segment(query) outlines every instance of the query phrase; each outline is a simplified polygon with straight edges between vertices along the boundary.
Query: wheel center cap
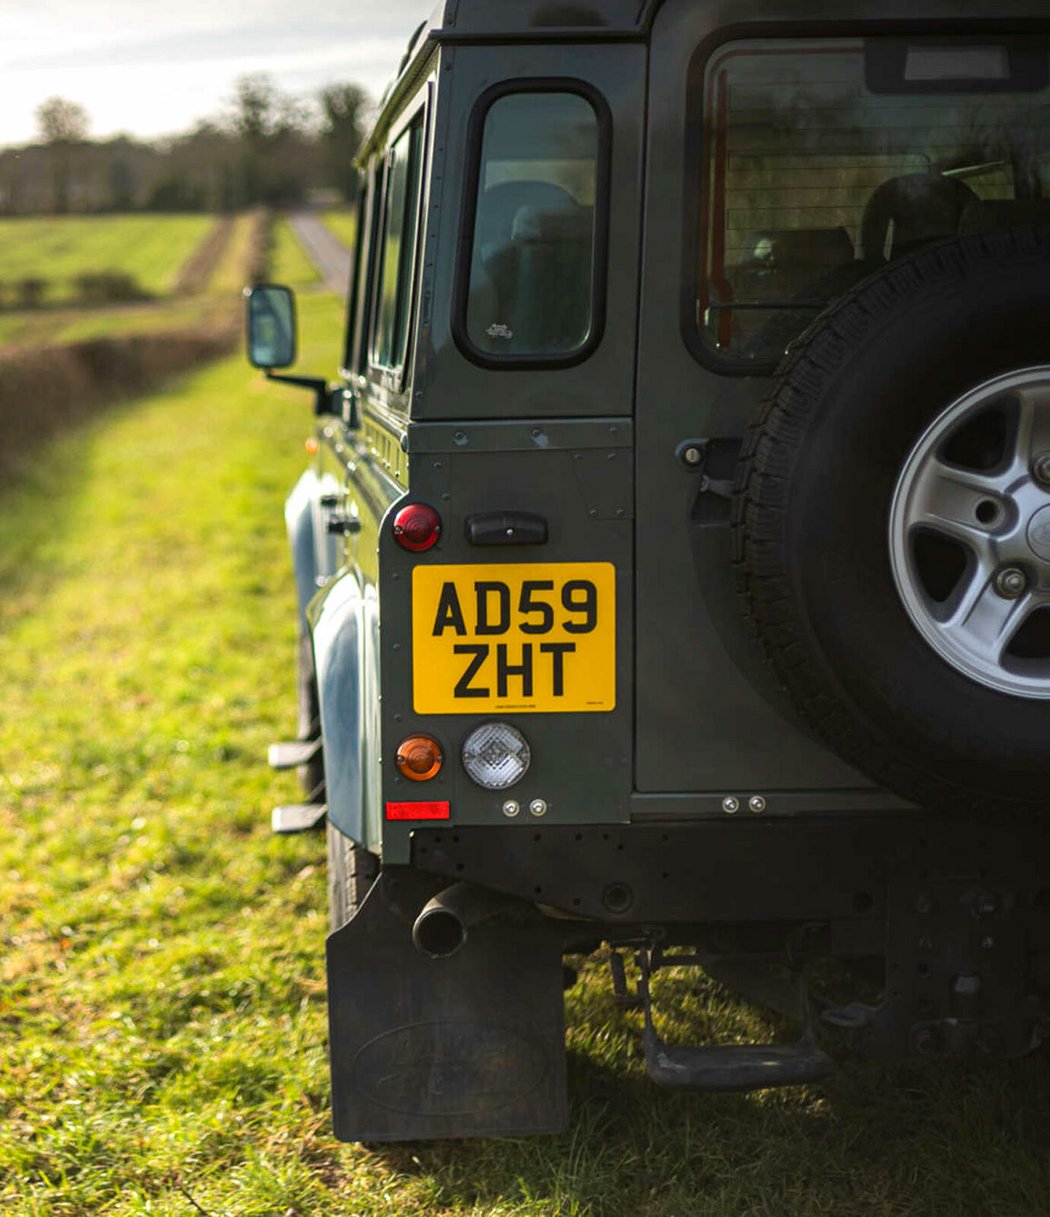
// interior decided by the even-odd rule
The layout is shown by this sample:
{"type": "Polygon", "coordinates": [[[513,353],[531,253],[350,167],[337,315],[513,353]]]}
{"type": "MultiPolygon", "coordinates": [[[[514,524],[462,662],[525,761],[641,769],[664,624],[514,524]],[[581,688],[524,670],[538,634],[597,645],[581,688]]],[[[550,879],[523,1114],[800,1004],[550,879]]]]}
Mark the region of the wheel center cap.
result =
{"type": "Polygon", "coordinates": [[[1026,537],[1029,547],[1042,560],[1050,562],[1050,504],[1041,508],[1033,514],[1029,521],[1026,532],[1026,537]]]}

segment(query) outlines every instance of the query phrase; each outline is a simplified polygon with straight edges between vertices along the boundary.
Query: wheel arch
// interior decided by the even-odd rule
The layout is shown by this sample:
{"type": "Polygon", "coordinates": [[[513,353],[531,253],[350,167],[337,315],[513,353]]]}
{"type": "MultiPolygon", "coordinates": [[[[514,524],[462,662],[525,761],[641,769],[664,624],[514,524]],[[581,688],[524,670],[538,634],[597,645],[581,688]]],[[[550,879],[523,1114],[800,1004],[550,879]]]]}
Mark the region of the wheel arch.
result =
{"type": "Polygon", "coordinates": [[[307,611],[313,649],[325,759],[328,817],[334,826],[356,843],[378,852],[381,842],[377,650],[378,608],[373,588],[362,584],[354,572],[347,569],[311,598],[307,611]]]}

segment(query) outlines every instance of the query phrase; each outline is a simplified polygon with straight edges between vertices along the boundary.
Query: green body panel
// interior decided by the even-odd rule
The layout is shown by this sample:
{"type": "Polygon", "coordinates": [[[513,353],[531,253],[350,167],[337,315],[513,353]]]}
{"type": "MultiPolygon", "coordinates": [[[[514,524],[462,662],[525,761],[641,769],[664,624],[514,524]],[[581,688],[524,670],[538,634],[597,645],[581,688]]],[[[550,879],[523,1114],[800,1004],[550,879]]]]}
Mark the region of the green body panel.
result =
{"type": "MultiPolygon", "coordinates": [[[[458,759],[462,739],[485,715],[417,715],[412,702],[411,571],[420,564],[609,561],[617,571],[616,708],[606,713],[510,715],[533,746],[533,766],[513,798],[548,802],[547,823],[607,823],[720,816],[724,797],[762,795],[768,815],[902,807],[809,735],[772,681],[747,630],[733,586],[728,519],[679,456],[684,440],[739,440],[768,385],[765,377],[729,375],[691,350],[688,275],[699,202],[696,119],[704,58],[726,37],[854,35],[907,30],[914,21],[965,30],[988,12],[977,0],[853,0],[837,7],[832,28],[822,0],[675,0],[589,4],[460,2],[443,5],[413,43],[361,157],[374,170],[411,115],[425,106],[426,158],[412,300],[409,357],[402,375],[368,368],[361,341],[345,373],[355,404],[319,427],[318,478],[346,492],[339,508],[356,518],[361,530],[338,541],[340,577],[317,543],[311,577],[324,583],[309,611],[316,627],[328,602],[355,619],[360,638],[341,678],[357,688],[353,746],[343,738],[352,723],[323,695],[331,820],[392,863],[409,862],[414,824],[384,822],[384,803],[426,798],[451,803],[451,826],[496,824],[527,831],[528,815],[510,823],[502,813],[504,795],[471,783],[458,759]],[[453,309],[470,174],[472,116],[493,85],[568,80],[602,96],[611,123],[604,334],[594,353],[574,366],[501,370],[471,362],[454,340],[453,309]],[[528,549],[473,547],[464,536],[467,516],[494,511],[530,511],[550,521],[550,541],[528,549]],[[432,504],[442,515],[443,535],[434,550],[414,555],[395,545],[389,521],[401,502],[432,504]],[[399,740],[416,730],[435,735],[448,757],[444,769],[424,790],[400,777],[393,762],[399,740]],[[332,792],[333,765],[357,766],[355,779],[332,792]]],[[[1046,12],[1035,3],[1013,3],[994,14],[1009,29],[1030,29],[1046,12]]]]}

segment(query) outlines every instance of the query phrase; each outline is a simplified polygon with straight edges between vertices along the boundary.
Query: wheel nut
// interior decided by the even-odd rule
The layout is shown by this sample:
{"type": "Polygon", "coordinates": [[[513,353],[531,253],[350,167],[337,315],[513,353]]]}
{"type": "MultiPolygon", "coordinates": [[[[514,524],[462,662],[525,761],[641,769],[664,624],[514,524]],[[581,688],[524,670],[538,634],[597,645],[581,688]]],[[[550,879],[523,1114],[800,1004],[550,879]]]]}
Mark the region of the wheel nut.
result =
{"type": "Polygon", "coordinates": [[[1034,477],[1037,481],[1045,486],[1050,486],[1050,452],[1046,452],[1035,458],[1032,465],[1032,472],[1034,477]]]}
{"type": "Polygon", "coordinates": [[[997,572],[994,578],[994,589],[1001,596],[1008,599],[1015,599],[1023,595],[1027,587],[1027,579],[1024,571],[1017,567],[1004,567],[997,572]]]}

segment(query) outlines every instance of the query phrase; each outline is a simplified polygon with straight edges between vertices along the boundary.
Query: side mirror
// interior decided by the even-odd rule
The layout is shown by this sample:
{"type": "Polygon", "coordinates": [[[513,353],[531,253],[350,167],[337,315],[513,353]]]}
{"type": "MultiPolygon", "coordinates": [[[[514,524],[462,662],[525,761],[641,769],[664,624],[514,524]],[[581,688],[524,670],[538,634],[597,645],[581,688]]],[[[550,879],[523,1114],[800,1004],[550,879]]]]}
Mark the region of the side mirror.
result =
{"type": "Polygon", "coordinates": [[[296,360],[296,316],[294,294],[287,286],[265,284],[246,289],[247,354],[249,362],[256,367],[267,370],[288,367],[296,360]]]}

